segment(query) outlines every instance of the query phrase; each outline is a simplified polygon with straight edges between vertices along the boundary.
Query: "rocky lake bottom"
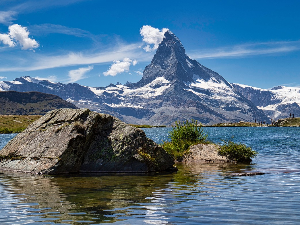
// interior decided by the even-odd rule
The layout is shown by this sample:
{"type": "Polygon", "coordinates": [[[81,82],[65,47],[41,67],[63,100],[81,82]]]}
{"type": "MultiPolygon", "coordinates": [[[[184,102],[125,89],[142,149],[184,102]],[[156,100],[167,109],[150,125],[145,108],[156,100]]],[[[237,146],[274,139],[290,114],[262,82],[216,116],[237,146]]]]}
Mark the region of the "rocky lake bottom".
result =
{"type": "MultiPolygon", "coordinates": [[[[231,138],[235,141],[243,143],[251,147],[259,153],[250,165],[214,165],[210,164],[186,166],[178,164],[178,172],[166,174],[149,174],[145,175],[125,174],[102,174],[67,176],[34,176],[23,174],[0,174],[0,224],[102,224],[106,223],[121,224],[241,224],[298,224],[300,220],[300,144],[299,140],[300,128],[276,127],[224,127],[218,128],[208,127],[203,129],[208,133],[208,139],[217,143],[231,138]],[[231,172],[242,172],[245,171],[261,171],[265,175],[249,176],[231,176],[231,172]]],[[[169,128],[145,128],[146,135],[158,143],[167,140],[169,128]]],[[[0,138],[0,150],[15,134],[2,134],[0,138]]]]}

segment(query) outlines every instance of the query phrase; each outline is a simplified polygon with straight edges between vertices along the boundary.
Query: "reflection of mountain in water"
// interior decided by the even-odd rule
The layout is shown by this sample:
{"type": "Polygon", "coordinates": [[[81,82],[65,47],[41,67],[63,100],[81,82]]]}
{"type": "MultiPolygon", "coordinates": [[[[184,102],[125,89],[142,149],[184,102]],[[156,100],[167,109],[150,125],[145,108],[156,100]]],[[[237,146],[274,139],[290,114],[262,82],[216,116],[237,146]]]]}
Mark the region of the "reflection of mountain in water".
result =
{"type": "Polygon", "coordinates": [[[30,207],[29,211],[38,212],[39,215],[46,220],[52,218],[57,222],[61,223],[65,220],[72,221],[93,221],[97,223],[105,221],[115,221],[117,216],[112,215],[123,212],[117,210],[131,205],[136,202],[150,202],[146,198],[152,195],[156,188],[165,188],[167,184],[171,181],[173,175],[145,176],[130,176],[124,175],[89,177],[50,177],[18,175],[14,175],[0,180],[7,184],[6,188],[16,196],[22,204],[27,203],[30,207]]]}
{"type": "MultiPolygon", "coordinates": [[[[133,213],[138,213],[138,218],[145,218],[142,220],[150,223],[154,217],[156,222],[166,214],[174,214],[168,206],[175,204],[179,204],[189,196],[196,194],[207,194],[216,183],[221,184],[225,184],[226,180],[221,175],[228,170],[233,171],[237,169],[245,169],[245,166],[242,168],[214,165],[196,165],[188,166],[178,165],[179,169],[177,173],[170,174],[138,175],[122,175],[80,176],[58,176],[54,177],[48,176],[35,176],[20,174],[15,174],[10,176],[0,175],[0,180],[6,191],[10,192],[20,205],[16,204],[16,207],[23,207],[22,213],[22,217],[31,221],[47,222],[52,221],[56,223],[66,223],[73,224],[79,221],[89,221],[93,223],[113,222],[124,219],[128,224],[137,222],[131,215],[133,213]]],[[[167,221],[163,220],[160,222],[164,223],[167,221]]]]}

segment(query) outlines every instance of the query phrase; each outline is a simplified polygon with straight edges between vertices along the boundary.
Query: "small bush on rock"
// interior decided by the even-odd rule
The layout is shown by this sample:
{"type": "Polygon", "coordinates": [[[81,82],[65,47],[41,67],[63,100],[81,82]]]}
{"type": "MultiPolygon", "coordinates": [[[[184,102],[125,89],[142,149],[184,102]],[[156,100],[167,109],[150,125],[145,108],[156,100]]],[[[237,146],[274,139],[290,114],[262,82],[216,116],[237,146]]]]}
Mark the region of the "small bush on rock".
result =
{"type": "Polygon", "coordinates": [[[205,134],[202,128],[202,125],[200,124],[195,120],[192,120],[190,123],[188,120],[184,122],[175,122],[175,125],[172,130],[169,134],[169,136],[171,140],[171,142],[165,142],[162,146],[163,148],[177,160],[181,161],[185,153],[187,153],[190,146],[195,144],[204,143],[206,142],[207,134],[205,134]]]}
{"type": "Polygon", "coordinates": [[[252,147],[247,147],[246,145],[239,143],[234,143],[234,142],[230,140],[228,141],[224,141],[224,144],[220,146],[220,149],[218,153],[220,156],[224,156],[228,158],[230,160],[236,161],[238,163],[250,163],[252,160],[257,154],[258,153],[250,148],[252,147]]]}

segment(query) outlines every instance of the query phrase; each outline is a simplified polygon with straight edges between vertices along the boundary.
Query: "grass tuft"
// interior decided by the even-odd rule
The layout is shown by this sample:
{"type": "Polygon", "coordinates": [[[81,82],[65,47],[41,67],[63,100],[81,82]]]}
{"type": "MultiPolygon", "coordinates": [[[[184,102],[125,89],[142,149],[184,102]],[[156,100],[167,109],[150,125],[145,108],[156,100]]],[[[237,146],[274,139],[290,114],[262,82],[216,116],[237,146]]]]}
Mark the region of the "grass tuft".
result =
{"type": "Polygon", "coordinates": [[[181,161],[191,145],[202,143],[206,143],[207,134],[205,134],[202,128],[202,124],[197,122],[196,120],[192,120],[190,123],[187,119],[185,122],[175,122],[175,127],[174,125],[172,131],[170,131],[169,136],[171,140],[170,142],[164,142],[162,146],[167,152],[173,156],[175,160],[181,161]]]}
{"type": "Polygon", "coordinates": [[[248,147],[244,144],[238,143],[236,143],[230,140],[228,141],[224,141],[223,140],[224,144],[220,146],[220,149],[218,153],[220,156],[224,156],[228,158],[230,160],[236,161],[238,163],[250,163],[252,160],[257,154],[258,153],[250,148],[252,147],[248,147]]]}
{"type": "Polygon", "coordinates": [[[26,129],[29,124],[30,124],[41,117],[40,115],[0,115],[0,133],[4,134],[11,133],[19,133],[26,129]]]}

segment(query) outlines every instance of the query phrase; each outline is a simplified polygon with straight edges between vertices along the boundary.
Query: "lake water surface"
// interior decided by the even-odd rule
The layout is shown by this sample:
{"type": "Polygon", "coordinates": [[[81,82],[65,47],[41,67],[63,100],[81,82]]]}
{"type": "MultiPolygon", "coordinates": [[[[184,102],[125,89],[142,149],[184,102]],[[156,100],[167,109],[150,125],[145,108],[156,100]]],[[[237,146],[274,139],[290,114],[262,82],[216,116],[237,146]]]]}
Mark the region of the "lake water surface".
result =
{"type": "MultiPolygon", "coordinates": [[[[179,169],[177,173],[167,174],[129,175],[122,174],[110,175],[101,174],[90,176],[35,176],[20,174],[0,174],[0,224],[101,224],[105,223],[122,224],[300,224],[300,140],[299,142],[300,128],[204,128],[212,141],[219,142],[223,139],[233,138],[234,141],[244,143],[260,153],[251,165],[197,165],[189,166],[177,165],[179,169]],[[261,171],[267,174],[259,176],[237,177],[227,176],[231,172],[239,172],[241,171],[261,171]]],[[[145,130],[147,136],[159,143],[166,140],[169,128],[150,128],[145,130]]],[[[15,135],[0,135],[0,150],[11,138],[15,135]]]]}

